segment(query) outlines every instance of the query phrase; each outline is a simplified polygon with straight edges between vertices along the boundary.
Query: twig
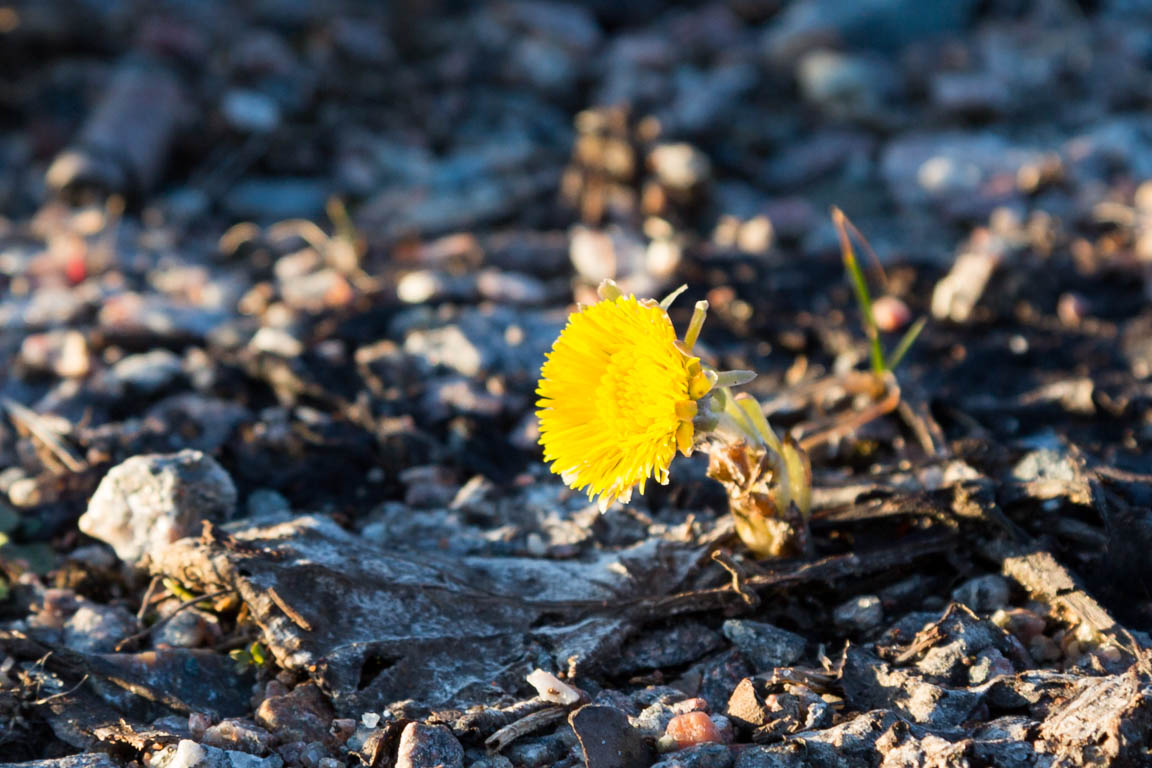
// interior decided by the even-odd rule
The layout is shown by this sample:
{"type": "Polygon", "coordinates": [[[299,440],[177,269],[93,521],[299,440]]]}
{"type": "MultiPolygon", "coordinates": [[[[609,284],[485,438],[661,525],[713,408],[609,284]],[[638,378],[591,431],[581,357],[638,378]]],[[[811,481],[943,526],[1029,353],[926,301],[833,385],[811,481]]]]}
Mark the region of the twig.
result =
{"type": "Polygon", "coordinates": [[[289,604],[276,592],[275,588],[268,588],[267,593],[276,605],[301,629],[305,631],[313,631],[313,625],[289,604]]]}
{"type": "Polygon", "coordinates": [[[935,455],[939,450],[935,441],[933,431],[929,426],[926,421],[905,398],[897,406],[897,412],[911,429],[923,451],[930,456],[935,455]]]}
{"type": "Polygon", "coordinates": [[[747,575],[742,567],[738,564],[723,550],[714,550],[712,554],[712,559],[732,575],[731,589],[741,596],[749,608],[755,608],[761,602],[755,592],[746,586],[747,575]]]}
{"type": "Polygon", "coordinates": [[[47,447],[68,470],[78,473],[87,469],[88,465],[74,454],[60,439],[58,435],[43,423],[43,419],[32,410],[8,398],[4,398],[0,402],[8,412],[11,418],[23,426],[38,440],[47,447]]]}
{"type": "Polygon", "coordinates": [[[70,695],[79,689],[89,678],[89,674],[85,673],[79,682],[69,690],[56,693],[46,697],[35,700],[31,704],[36,706],[40,706],[56,699],[70,695]]]}
{"type": "Polygon", "coordinates": [[[799,440],[800,447],[806,451],[815,446],[843,437],[861,426],[894,410],[898,407],[901,401],[901,391],[893,376],[889,375],[886,378],[886,394],[885,398],[850,416],[821,430],[808,434],[799,440]]]}
{"type": "Polygon", "coordinates": [[[570,710],[566,707],[554,706],[531,713],[499,729],[486,739],[484,743],[486,748],[492,752],[499,752],[517,739],[563,719],[570,710]]]}
{"type": "Polygon", "coordinates": [[[209,600],[234,592],[234,588],[229,587],[206,595],[197,596],[183,602],[173,611],[160,619],[156,623],[136,634],[122,640],[115,646],[115,651],[120,652],[123,648],[132,643],[143,639],[170,621],[178,614],[186,609],[204,601],[209,600]]]}
{"type": "Polygon", "coordinates": [[[142,598],[140,607],[136,615],[138,625],[143,626],[144,617],[146,613],[153,594],[157,586],[161,583],[162,577],[158,576],[154,576],[150,582],[142,598]]]}
{"type": "MultiPolygon", "coordinates": [[[[817,582],[826,582],[849,577],[889,570],[911,563],[923,557],[937,555],[955,548],[958,537],[951,535],[944,535],[874,551],[829,556],[815,561],[795,561],[782,563],[766,573],[749,576],[744,582],[746,587],[759,591],[772,588],[817,582]]],[[[672,615],[711,610],[732,604],[733,589],[727,586],[673,594],[656,600],[646,601],[638,605],[636,619],[666,618],[672,615]]]]}

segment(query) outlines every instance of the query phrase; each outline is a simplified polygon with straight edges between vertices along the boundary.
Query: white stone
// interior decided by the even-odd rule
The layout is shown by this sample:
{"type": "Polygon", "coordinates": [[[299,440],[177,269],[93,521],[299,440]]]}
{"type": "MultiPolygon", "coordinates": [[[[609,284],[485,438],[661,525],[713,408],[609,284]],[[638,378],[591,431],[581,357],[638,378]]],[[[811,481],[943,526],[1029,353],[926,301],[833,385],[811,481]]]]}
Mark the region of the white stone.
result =
{"type": "Polygon", "coordinates": [[[236,489],[229,475],[215,460],[198,451],[185,450],[175,454],[157,454],[132,457],[109,471],[96,490],[79,522],[80,531],[111,545],[122,560],[137,564],[146,554],[155,557],[168,544],[185,536],[199,534],[203,519],[223,520],[231,515],[237,500],[236,489]]]}

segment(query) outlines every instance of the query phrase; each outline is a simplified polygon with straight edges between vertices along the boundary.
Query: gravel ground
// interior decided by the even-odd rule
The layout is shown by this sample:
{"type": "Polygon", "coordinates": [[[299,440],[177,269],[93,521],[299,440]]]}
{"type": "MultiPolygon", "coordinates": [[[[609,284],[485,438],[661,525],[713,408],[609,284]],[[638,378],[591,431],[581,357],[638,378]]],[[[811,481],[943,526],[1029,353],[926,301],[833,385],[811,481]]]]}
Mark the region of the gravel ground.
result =
{"type": "Polygon", "coordinates": [[[0,8],[0,556],[0,768],[435,768],[823,768],[1144,766],[1152,759],[1152,4],[1131,0],[725,0],[675,3],[248,0],[156,3],[18,0],[0,8]],[[607,278],[641,297],[689,286],[670,314],[682,330],[697,299],[712,306],[699,346],[718,368],[758,371],[749,387],[776,426],[810,446],[814,491],[809,556],[757,563],[734,536],[727,497],[700,457],[675,461],[670,483],[602,513],[542,464],[534,407],[539,366],[570,311],[607,278]],[[843,209],[875,253],[862,252],[888,347],[918,317],[928,321],[897,373],[901,406],[854,429],[836,430],[870,403],[852,384],[869,354],[829,207],[843,209]]]}

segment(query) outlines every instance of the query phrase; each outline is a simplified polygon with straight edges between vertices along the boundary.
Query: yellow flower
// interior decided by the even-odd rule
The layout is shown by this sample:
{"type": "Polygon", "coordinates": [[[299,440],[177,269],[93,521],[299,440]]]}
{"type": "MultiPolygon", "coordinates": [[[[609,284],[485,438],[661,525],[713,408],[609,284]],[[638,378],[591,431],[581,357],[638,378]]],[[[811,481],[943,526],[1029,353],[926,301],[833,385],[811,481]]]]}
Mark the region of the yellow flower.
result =
{"type": "Polygon", "coordinates": [[[628,296],[609,297],[572,315],[547,356],[537,391],[541,438],[545,458],[572,488],[587,490],[590,499],[598,495],[601,510],[617,499],[628,501],[636,484],[642,493],[649,476],[666,485],[670,463],[678,449],[688,456],[694,440],[692,419],[697,413],[697,403],[713,386],[697,359],[678,349],[675,331],[665,309],[655,302],[628,296]]]}

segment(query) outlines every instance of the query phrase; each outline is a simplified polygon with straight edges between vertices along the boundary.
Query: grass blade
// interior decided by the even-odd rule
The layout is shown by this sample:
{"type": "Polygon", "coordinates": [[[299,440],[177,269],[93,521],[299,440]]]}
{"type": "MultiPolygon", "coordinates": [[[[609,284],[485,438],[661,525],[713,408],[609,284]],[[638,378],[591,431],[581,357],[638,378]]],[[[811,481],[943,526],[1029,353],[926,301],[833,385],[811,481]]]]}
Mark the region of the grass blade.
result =
{"type": "Polygon", "coordinates": [[[889,369],[893,371],[900,363],[925,326],[927,321],[927,316],[920,316],[904,335],[900,340],[890,356],[888,361],[889,369]]]}
{"type": "Polygon", "coordinates": [[[871,298],[865,277],[853,250],[847,227],[847,218],[839,208],[833,207],[831,214],[839,235],[843,262],[850,276],[860,309],[866,332],[870,340],[871,365],[874,373],[881,374],[886,370],[885,357],[873,311],[871,298]]]}

